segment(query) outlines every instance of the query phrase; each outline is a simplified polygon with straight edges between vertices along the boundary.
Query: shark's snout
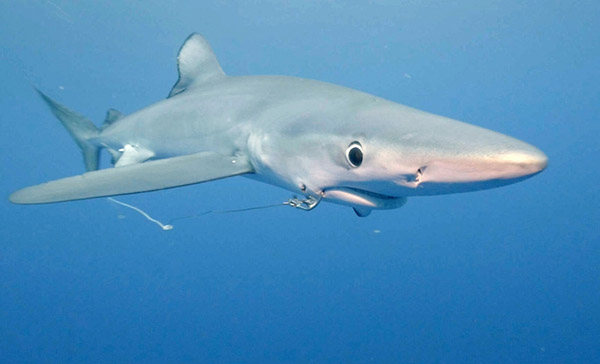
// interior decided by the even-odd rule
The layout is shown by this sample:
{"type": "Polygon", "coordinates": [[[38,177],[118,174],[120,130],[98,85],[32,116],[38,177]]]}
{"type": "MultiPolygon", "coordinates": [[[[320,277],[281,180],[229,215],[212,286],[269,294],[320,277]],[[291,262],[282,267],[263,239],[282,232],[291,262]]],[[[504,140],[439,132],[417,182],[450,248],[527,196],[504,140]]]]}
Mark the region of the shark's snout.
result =
{"type": "Polygon", "coordinates": [[[507,163],[514,164],[520,166],[523,170],[524,175],[532,175],[538,173],[542,171],[547,167],[548,163],[548,157],[540,150],[530,145],[527,150],[521,150],[512,152],[507,154],[504,158],[507,163]]]}
{"type": "Polygon", "coordinates": [[[548,157],[542,151],[535,147],[523,142],[519,142],[519,147],[507,149],[492,155],[489,161],[481,167],[488,169],[492,172],[489,179],[520,179],[532,176],[544,170],[548,164],[548,157]]]}
{"type": "MultiPolygon", "coordinates": [[[[396,185],[402,187],[402,191],[396,191],[394,195],[430,195],[473,191],[498,187],[522,181],[543,171],[548,166],[548,157],[539,149],[522,141],[497,133],[481,129],[465,128],[469,137],[461,138],[457,136],[452,140],[439,138],[434,143],[430,143],[431,148],[426,152],[421,154],[426,157],[420,159],[416,158],[411,167],[408,174],[404,172],[394,181],[396,185]]],[[[399,164],[405,166],[401,160],[399,164]]]]}
{"type": "Polygon", "coordinates": [[[432,163],[432,168],[428,168],[429,177],[440,182],[482,182],[500,180],[509,181],[515,179],[519,180],[537,174],[547,167],[548,157],[540,150],[523,142],[519,142],[517,147],[510,147],[492,148],[488,150],[473,151],[464,155],[459,155],[453,158],[443,158],[432,163]]]}

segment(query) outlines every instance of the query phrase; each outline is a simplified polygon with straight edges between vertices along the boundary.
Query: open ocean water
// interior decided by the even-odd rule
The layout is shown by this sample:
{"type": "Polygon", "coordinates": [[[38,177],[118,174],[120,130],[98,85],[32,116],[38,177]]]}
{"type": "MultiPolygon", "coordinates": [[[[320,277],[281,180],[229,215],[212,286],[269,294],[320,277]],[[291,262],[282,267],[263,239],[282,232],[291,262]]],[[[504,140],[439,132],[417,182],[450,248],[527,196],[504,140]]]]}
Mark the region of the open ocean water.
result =
{"type": "MultiPolygon", "coordinates": [[[[136,1],[3,0],[0,4],[0,152],[1,229],[0,242],[0,363],[599,363],[600,349],[600,4],[596,1],[136,1]],[[410,199],[400,210],[376,211],[367,218],[357,218],[350,208],[325,203],[309,213],[285,207],[226,214],[212,214],[176,221],[172,231],[164,232],[136,212],[103,199],[38,206],[19,206],[8,203],[8,195],[18,188],[83,172],[79,149],[30,86],[35,86],[99,124],[110,106],[129,114],[166,96],[177,77],[175,59],[182,41],[195,30],[209,40],[226,74],[282,74],[317,79],[355,88],[407,105],[499,131],[536,145],[549,156],[550,166],[541,174],[518,184],[480,192],[410,199]]],[[[215,182],[120,198],[163,221],[213,210],[237,209],[283,202],[291,196],[287,191],[240,177],[215,182]]]]}

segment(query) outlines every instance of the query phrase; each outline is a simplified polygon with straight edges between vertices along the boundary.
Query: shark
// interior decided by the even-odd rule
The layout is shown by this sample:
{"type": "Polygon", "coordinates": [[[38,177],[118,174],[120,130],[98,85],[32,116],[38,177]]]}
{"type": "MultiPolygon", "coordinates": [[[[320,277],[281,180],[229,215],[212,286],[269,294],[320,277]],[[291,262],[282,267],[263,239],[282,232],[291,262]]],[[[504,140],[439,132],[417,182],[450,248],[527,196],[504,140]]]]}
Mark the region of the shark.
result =
{"type": "Polygon", "coordinates": [[[547,167],[548,158],[541,150],[527,143],[491,130],[405,106],[367,93],[321,81],[285,76],[229,76],[225,74],[208,42],[199,33],[193,33],[183,43],[177,57],[178,79],[166,98],[128,115],[109,108],[103,124],[99,127],[82,115],[64,106],[38,90],[40,95],[80,148],[86,169],[85,173],[24,188],[11,194],[9,200],[16,204],[42,204],[146,192],[200,183],[241,175],[289,190],[295,196],[288,201],[289,206],[310,211],[323,201],[350,206],[359,217],[367,216],[374,210],[394,209],[403,206],[410,197],[460,193],[494,188],[518,182],[540,173],[547,167]],[[113,167],[98,168],[101,150],[108,150],[113,167]]]}

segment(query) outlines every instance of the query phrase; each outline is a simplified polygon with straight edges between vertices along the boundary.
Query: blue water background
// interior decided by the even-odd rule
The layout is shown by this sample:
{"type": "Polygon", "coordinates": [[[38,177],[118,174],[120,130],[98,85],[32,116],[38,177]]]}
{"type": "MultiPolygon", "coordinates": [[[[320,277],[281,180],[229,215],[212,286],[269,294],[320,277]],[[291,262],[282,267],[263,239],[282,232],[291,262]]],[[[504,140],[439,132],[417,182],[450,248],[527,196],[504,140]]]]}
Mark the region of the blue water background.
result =
{"type": "MultiPolygon", "coordinates": [[[[0,240],[0,363],[587,363],[600,362],[600,147],[600,4],[596,1],[139,1],[7,1],[0,2],[0,149],[0,205],[2,221],[0,240]],[[213,214],[176,223],[173,231],[163,232],[138,214],[102,199],[43,206],[14,206],[6,199],[11,192],[24,186],[80,173],[83,169],[80,151],[32,89],[32,84],[99,124],[110,106],[129,113],[165,97],[176,78],[175,58],[182,41],[194,30],[206,35],[228,75],[281,74],[318,79],[352,87],[408,105],[503,132],[538,146],[550,157],[550,167],[540,175],[516,185],[474,193],[410,199],[405,207],[357,219],[349,208],[325,203],[309,213],[285,207],[237,214],[213,214]]],[[[121,198],[164,221],[213,209],[233,209],[281,202],[291,196],[283,190],[240,177],[206,184],[121,198]]]]}

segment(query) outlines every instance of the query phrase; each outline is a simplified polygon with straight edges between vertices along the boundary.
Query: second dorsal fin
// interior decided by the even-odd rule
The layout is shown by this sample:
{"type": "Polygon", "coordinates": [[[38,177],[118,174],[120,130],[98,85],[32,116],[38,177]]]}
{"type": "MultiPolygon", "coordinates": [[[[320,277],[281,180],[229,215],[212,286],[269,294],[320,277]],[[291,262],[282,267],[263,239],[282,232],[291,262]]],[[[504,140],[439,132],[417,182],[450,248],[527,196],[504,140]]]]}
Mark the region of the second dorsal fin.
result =
{"type": "Polygon", "coordinates": [[[111,108],[107,110],[105,120],[102,126],[101,125],[101,129],[104,129],[111,125],[117,121],[123,118],[124,116],[121,112],[115,109],[111,108]]]}
{"type": "Polygon", "coordinates": [[[216,57],[207,41],[199,33],[193,33],[186,39],[179,52],[177,59],[179,77],[168,96],[171,97],[197,85],[225,76],[223,71],[220,66],[216,57]]]}

